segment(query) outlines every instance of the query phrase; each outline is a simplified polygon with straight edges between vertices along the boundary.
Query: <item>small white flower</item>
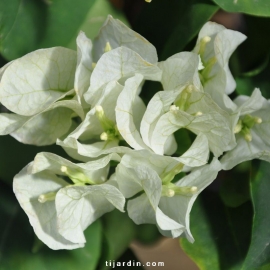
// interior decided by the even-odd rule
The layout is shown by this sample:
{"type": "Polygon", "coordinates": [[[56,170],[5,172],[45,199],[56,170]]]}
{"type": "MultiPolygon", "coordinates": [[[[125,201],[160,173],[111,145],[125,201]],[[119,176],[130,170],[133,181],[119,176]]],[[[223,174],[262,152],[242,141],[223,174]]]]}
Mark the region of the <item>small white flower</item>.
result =
{"type": "Polygon", "coordinates": [[[249,160],[256,159],[256,158],[270,162],[270,145],[269,141],[270,135],[270,102],[263,98],[259,89],[255,89],[251,96],[252,97],[242,96],[238,96],[234,101],[238,107],[235,113],[238,113],[240,116],[238,122],[235,123],[234,131],[236,135],[236,140],[237,144],[235,148],[228,152],[222,157],[221,162],[223,169],[228,170],[240,163],[249,160]]]}
{"type": "Polygon", "coordinates": [[[137,151],[135,154],[125,154],[117,168],[116,177],[120,190],[127,199],[144,190],[144,193],[134,199],[128,200],[127,210],[130,217],[136,224],[141,224],[146,223],[157,224],[162,234],[172,237],[178,237],[184,233],[189,241],[193,242],[194,240],[191,234],[189,226],[189,215],[193,204],[199,193],[215,179],[217,174],[220,169],[220,163],[215,159],[210,165],[206,165],[191,171],[191,173],[174,183],[171,182],[174,178],[183,168],[183,164],[170,157],[161,156],[144,151],[137,151]]]}
{"type": "Polygon", "coordinates": [[[18,174],[14,177],[13,188],[16,196],[21,206],[28,216],[31,224],[38,238],[52,249],[72,249],[84,246],[86,241],[83,232],[86,228],[103,214],[116,208],[122,212],[126,200],[116,187],[117,185],[113,180],[105,182],[108,174],[110,159],[120,161],[120,157],[114,154],[105,157],[98,160],[82,164],[75,164],[65,159],[53,154],[47,153],[41,153],[36,156],[35,161],[28,165],[18,174]],[[65,181],[60,176],[66,176],[72,181],[72,185],[65,181]]]}

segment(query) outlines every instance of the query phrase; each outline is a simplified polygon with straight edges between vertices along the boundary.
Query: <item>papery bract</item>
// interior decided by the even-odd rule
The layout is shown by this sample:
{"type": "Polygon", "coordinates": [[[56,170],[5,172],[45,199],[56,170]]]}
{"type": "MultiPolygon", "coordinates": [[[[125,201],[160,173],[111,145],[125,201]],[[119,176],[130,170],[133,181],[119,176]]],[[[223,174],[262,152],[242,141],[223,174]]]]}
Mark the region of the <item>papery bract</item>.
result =
{"type": "Polygon", "coordinates": [[[244,96],[238,96],[234,101],[238,107],[236,111],[240,116],[240,117],[237,123],[235,123],[234,130],[236,134],[236,140],[237,144],[235,148],[228,152],[223,156],[221,160],[222,168],[226,170],[230,169],[242,162],[249,160],[255,159],[259,159],[264,160],[270,162],[270,146],[269,142],[270,132],[270,127],[269,123],[270,117],[270,102],[263,98],[259,89],[255,89],[250,97],[244,96]]]}
{"type": "Polygon", "coordinates": [[[107,19],[104,24],[100,30],[98,37],[94,40],[94,58],[96,62],[98,61],[103,54],[107,43],[109,43],[112,49],[114,49],[123,46],[128,48],[134,51],[140,55],[144,59],[150,63],[154,64],[158,62],[157,53],[155,47],[150,43],[143,37],[118,20],[109,15],[107,19]]]}
{"type": "Polygon", "coordinates": [[[82,164],[75,164],[54,154],[48,153],[41,153],[36,156],[35,160],[22,170],[14,179],[14,191],[21,206],[29,217],[35,232],[40,239],[52,249],[71,249],[83,246],[86,241],[83,232],[86,228],[98,218],[105,213],[112,210],[116,207],[121,211],[123,211],[125,200],[123,196],[116,187],[118,184],[109,181],[105,183],[107,176],[109,167],[109,163],[111,159],[120,161],[120,157],[115,154],[110,155],[98,160],[82,164]],[[55,175],[68,176],[73,183],[72,186],[55,175]]]}
{"type": "Polygon", "coordinates": [[[68,91],[73,88],[74,80],[74,76],[76,65],[76,52],[69,49],[58,47],[38,50],[28,54],[12,62],[7,68],[2,76],[0,88],[0,99],[2,104],[12,111],[20,115],[30,116],[41,112],[54,102],[64,97],[68,91]]]}
{"type": "Polygon", "coordinates": [[[173,179],[181,170],[183,164],[179,163],[171,158],[148,153],[144,151],[138,151],[138,154],[130,155],[128,154],[123,157],[116,171],[116,176],[120,191],[128,198],[143,190],[145,192],[134,199],[129,199],[127,208],[128,213],[132,220],[137,224],[150,223],[157,224],[163,234],[167,236],[178,237],[184,232],[189,241],[194,241],[190,232],[189,225],[189,215],[192,205],[199,193],[215,179],[220,168],[220,164],[216,159],[210,165],[206,165],[192,171],[188,176],[184,177],[175,183],[170,183],[173,179]]]}

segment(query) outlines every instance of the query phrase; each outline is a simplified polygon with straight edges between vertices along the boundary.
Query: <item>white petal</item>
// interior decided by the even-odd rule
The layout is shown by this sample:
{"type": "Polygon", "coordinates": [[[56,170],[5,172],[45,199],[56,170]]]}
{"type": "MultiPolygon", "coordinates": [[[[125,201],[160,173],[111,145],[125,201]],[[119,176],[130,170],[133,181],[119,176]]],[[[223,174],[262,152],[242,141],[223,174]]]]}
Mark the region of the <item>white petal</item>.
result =
{"type": "Polygon", "coordinates": [[[6,135],[11,133],[12,132],[13,132],[22,126],[29,118],[29,117],[19,115],[11,113],[1,113],[0,116],[0,135],[6,135]]]}
{"type": "Polygon", "coordinates": [[[263,105],[266,100],[265,99],[261,94],[260,90],[257,88],[255,88],[255,89],[250,97],[241,95],[237,97],[234,101],[235,104],[239,107],[237,111],[241,112],[240,113],[240,115],[244,115],[252,113],[260,109],[263,105]]]}
{"type": "Polygon", "coordinates": [[[76,54],[74,51],[64,48],[57,47],[53,48],[37,50],[22,57],[14,61],[5,71],[1,81],[0,90],[0,97],[1,101],[9,110],[19,114],[29,116],[41,112],[54,102],[63,96],[63,94],[73,88],[74,79],[76,64],[76,54]]]}
{"type": "Polygon", "coordinates": [[[108,41],[113,50],[114,49],[121,46],[124,46],[138,53],[142,58],[151,63],[156,63],[158,60],[156,51],[155,47],[144,38],[140,35],[132,30],[127,26],[120,21],[116,19],[109,15],[106,21],[100,31],[99,34],[94,43],[94,56],[96,62],[103,55],[105,46],[108,41]]]}
{"type": "Polygon", "coordinates": [[[226,94],[230,94],[235,90],[236,84],[234,79],[229,69],[228,62],[229,64],[229,59],[232,54],[235,50],[246,38],[246,36],[239,32],[231,30],[225,29],[217,34],[214,43],[214,47],[216,55],[218,62],[223,69],[225,70],[226,74],[226,85],[225,92],[226,94]]]}
{"type": "Polygon", "coordinates": [[[66,100],[64,101],[60,101],[53,104],[44,111],[32,117],[27,121],[18,129],[12,132],[11,135],[19,141],[26,144],[38,145],[39,146],[52,144],[56,142],[57,138],[59,138],[65,134],[70,130],[72,123],[72,117],[74,116],[74,112],[83,119],[84,115],[83,110],[81,106],[77,101],[73,100],[66,100]]]}
{"type": "Polygon", "coordinates": [[[138,185],[141,186],[141,190],[144,190],[148,198],[150,204],[155,211],[157,207],[160,199],[161,193],[161,189],[162,183],[160,178],[158,174],[151,168],[142,165],[137,167],[132,168],[128,168],[124,171],[127,176],[125,184],[122,180],[118,181],[118,175],[123,172],[123,170],[119,171],[118,169],[117,174],[117,181],[119,185],[119,189],[122,193],[122,190],[126,191],[126,185],[130,186],[131,185],[127,182],[130,181],[134,182],[138,185]]]}
{"type": "Polygon", "coordinates": [[[149,146],[153,131],[158,120],[163,114],[169,110],[169,108],[173,102],[180,93],[182,91],[161,91],[157,93],[153,96],[153,97],[149,102],[146,110],[141,122],[140,131],[142,137],[145,144],[149,146]]]}
{"type": "Polygon", "coordinates": [[[6,70],[13,62],[14,61],[11,61],[9,62],[2,67],[0,69],[0,82],[1,80],[3,75],[6,70]]]}
{"type": "Polygon", "coordinates": [[[106,156],[97,160],[91,161],[84,163],[78,163],[76,164],[55,154],[44,152],[40,152],[42,153],[37,154],[31,167],[31,173],[37,173],[46,170],[52,171],[56,174],[61,175],[66,175],[61,171],[61,167],[64,166],[72,170],[81,172],[93,182],[98,184],[104,182],[107,178],[109,167],[109,163],[111,160],[120,161],[120,156],[114,153],[106,156]]]}
{"type": "Polygon", "coordinates": [[[237,140],[237,146],[232,150],[228,152],[223,156],[221,160],[222,168],[225,170],[229,170],[231,169],[242,162],[254,159],[259,159],[264,160],[270,162],[270,149],[255,132],[251,129],[252,141],[250,142],[246,141],[242,135],[241,134],[237,134],[236,136],[237,140]]]}
{"type": "Polygon", "coordinates": [[[89,87],[90,83],[90,78],[92,71],[92,44],[91,40],[87,38],[84,32],[80,32],[76,40],[77,46],[77,66],[75,75],[74,88],[76,92],[78,97],[78,101],[81,103],[82,95],[86,92],[89,87]]]}
{"type": "Polygon", "coordinates": [[[163,72],[161,81],[163,86],[165,90],[171,90],[178,89],[184,86],[191,84],[195,86],[199,91],[201,87],[200,80],[198,74],[198,68],[199,62],[198,55],[194,53],[188,52],[183,52],[173,56],[169,58],[165,61],[158,64],[158,65],[163,72]]]}
{"type": "Polygon", "coordinates": [[[79,243],[84,243],[86,242],[83,231],[98,218],[107,212],[112,211],[115,206],[118,210],[123,211],[125,199],[118,189],[111,185],[105,184],[100,185],[68,187],[61,189],[57,194],[55,204],[56,204],[58,227],[59,233],[69,241],[79,243]]]}
{"type": "Polygon", "coordinates": [[[131,50],[126,47],[119,47],[108,52],[103,55],[98,62],[92,74],[90,82],[90,87],[84,96],[86,101],[90,104],[92,104],[93,99],[100,96],[99,89],[111,81],[117,81],[121,79],[122,81],[128,78],[133,76],[137,73],[143,75],[145,79],[152,80],[160,80],[161,76],[161,70],[157,66],[150,63],[146,61],[137,53],[131,50]]]}
{"type": "Polygon", "coordinates": [[[194,117],[188,114],[183,111],[178,111],[177,113],[171,112],[169,111],[161,116],[157,122],[154,128],[150,142],[152,150],[156,153],[162,155],[164,154],[164,150],[165,144],[169,137],[170,136],[176,131],[181,128],[184,127],[188,126],[194,119],[194,117]]]}
{"type": "Polygon", "coordinates": [[[170,218],[166,215],[164,214],[160,208],[157,208],[156,213],[156,218],[158,226],[163,230],[171,230],[184,229],[184,226],[180,224],[174,220],[170,218]]]}
{"type": "Polygon", "coordinates": [[[136,150],[145,149],[149,148],[144,144],[140,134],[135,125],[133,117],[133,108],[135,105],[135,101],[139,87],[143,79],[142,75],[137,74],[133,77],[127,80],[124,88],[118,98],[116,108],[115,107],[116,115],[116,120],[118,129],[120,133],[124,139],[130,146],[136,150]]]}
{"type": "Polygon", "coordinates": [[[208,140],[206,136],[204,134],[200,133],[196,138],[195,140],[189,149],[181,156],[175,159],[184,164],[188,166],[193,167],[201,166],[207,163],[209,156],[209,149],[208,140]]]}
{"type": "Polygon", "coordinates": [[[48,172],[44,172],[33,175],[29,175],[27,172],[28,166],[15,176],[13,184],[14,192],[21,206],[28,216],[31,224],[35,232],[39,239],[52,249],[73,249],[85,246],[82,244],[77,244],[77,242],[73,243],[67,240],[59,234],[56,217],[55,201],[50,201],[43,203],[38,202],[38,198],[41,194],[45,194],[51,192],[56,192],[67,184],[63,180],[48,172]]]}
{"type": "Polygon", "coordinates": [[[127,209],[129,217],[137,224],[156,224],[155,211],[151,205],[148,198],[145,193],[133,199],[128,201],[127,205],[127,209]]]}

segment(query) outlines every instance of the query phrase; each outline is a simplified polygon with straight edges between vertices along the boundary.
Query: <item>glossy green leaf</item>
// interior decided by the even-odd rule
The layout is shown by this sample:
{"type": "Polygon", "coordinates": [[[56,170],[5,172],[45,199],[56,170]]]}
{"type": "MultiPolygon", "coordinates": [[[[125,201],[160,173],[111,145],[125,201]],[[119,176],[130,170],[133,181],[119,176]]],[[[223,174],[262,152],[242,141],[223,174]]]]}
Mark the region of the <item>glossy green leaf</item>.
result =
{"type": "Polygon", "coordinates": [[[227,269],[234,270],[241,269],[242,264],[246,254],[249,245],[251,228],[250,227],[252,216],[252,208],[250,203],[248,202],[236,208],[226,207],[215,192],[205,191],[194,204],[191,214],[191,231],[195,240],[193,244],[189,243],[186,239],[181,239],[181,245],[185,252],[194,260],[201,270],[214,270],[227,269]]]}
{"type": "Polygon", "coordinates": [[[1,34],[0,49],[1,54],[7,59],[10,60],[17,58],[37,48],[38,43],[42,37],[44,28],[43,24],[45,19],[44,9],[46,9],[45,1],[26,0],[15,0],[11,1],[7,0],[2,0],[0,3],[0,30],[1,34]]]}
{"type": "Polygon", "coordinates": [[[224,0],[214,0],[214,2],[226,11],[231,12],[247,13],[248,14],[260,16],[270,16],[270,2],[267,0],[244,1],[240,0],[230,0],[232,1],[224,0]]]}
{"type": "Polygon", "coordinates": [[[135,30],[146,38],[156,47],[160,60],[164,60],[173,54],[181,51],[189,41],[191,41],[199,31],[203,24],[212,17],[213,14],[217,11],[218,7],[214,5],[208,0],[193,0],[187,1],[171,0],[169,5],[167,1],[159,0],[151,1],[151,4],[145,4],[144,9],[143,9],[134,26],[135,30]],[[153,31],[153,29],[158,29],[158,31],[153,31]]]}
{"type": "Polygon", "coordinates": [[[127,23],[124,15],[119,11],[114,8],[108,0],[88,0],[90,1],[80,0],[76,1],[70,0],[45,1],[27,0],[16,0],[12,1],[6,0],[0,1],[0,29],[1,35],[0,52],[8,61],[19,57],[36,49],[57,46],[62,46],[76,49],[76,38],[80,30],[84,31],[89,38],[93,39],[96,35],[106,19],[109,13],[114,17],[119,19],[125,23],[127,23]]]}
{"type": "Polygon", "coordinates": [[[246,95],[250,96],[253,91],[256,87],[259,88],[263,96],[268,99],[270,98],[270,83],[269,79],[270,75],[270,64],[269,62],[265,70],[259,74],[253,77],[243,77],[243,76],[236,78],[237,87],[236,90],[237,94],[242,95],[246,95]]]}
{"type": "Polygon", "coordinates": [[[88,13],[92,8],[96,0],[92,0],[88,1],[82,0],[75,1],[71,0],[58,0],[56,1],[50,1],[47,7],[46,14],[46,19],[44,22],[44,30],[42,34],[42,41],[39,47],[63,46],[67,46],[73,38],[76,38],[79,31],[88,13]]]}
{"type": "Polygon", "coordinates": [[[100,260],[100,269],[105,270],[111,267],[106,267],[105,262],[111,260],[115,260],[119,258],[124,252],[134,238],[136,233],[135,228],[136,230],[136,225],[132,221],[127,215],[126,213],[122,213],[117,210],[113,210],[115,211],[109,213],[105,215],[103,219],[104,223],[103,230],[104,235],[103,252],[102,256],[100,260]]]}
{"type": "Polygon", "coordinates": [[[270,37],[268,34],[270,30],[270,18],[265,18],[245,15],[244,17],[246,26],[248,30],[247,34],[248,38],[240,47],[236,54],[234,54],[232,61],[232,69],[233,73],[237,76],[236,79],[237,86],[236,90],[238,94],[250,95],[256,86],[260,89],[264,97],[270,98],[270,81],[269,83],[270,69],[269,57],[270,49],[270,37]],[[236,65],[236,69],[237,70],[233,69],[235,63],[236,65]],[[256,48],[251,52],[251,48],[256,48]]]}
{"type": "Polygon", "coordinates": [[[0,211],[1,215],[0,232],[0,240],[1,244],[0,249],[0,270],[18,269],[16,270],[35,269],[42,270],[51,269],[58,270],[63,269],[72,270],[76,269],[95,270],[100,256],[102,237],[101,226],[101,222],[97,221],[86,230],[85,234],[87,238],[87,242],[85,248],[71,251],[53,251],[48,248],[36,238],[26,216],[20,208],[11,189],[1,183],[0,192],[0,211]]]}
{"type": "Polygon", "coordinates": [[[136,20],[133,31],[134,30],[139,33],[155,46],[159,55],[161,55],[163,48],[167,41],[169,37],[172,33],[175,27],[179,22],[179,20],[185,13],[187,9],[194,0],[189,1],[171,0],[168,5],[168,1],[160,0],[155,0],[149,4],[145,3],[144,7],[140,14],[136,20]]]}
{"type": "Polygon", "coordinates": [[[248,161],[240,164],[231,170],[227,171],[223,171],[221,174],[222,180],[220,188],[220,195],[222,200],[226,206],[233,207],[237,207],[241,205],[250,199],[249,180],[249,176],[251,163],[252,162],[248,161]]]}
{"type": "Polygon", "coordinates": [[[211,18],[218,9],[215,5],[202,3],[197,3],[190,6],[186,11],[180,18],[177,23],[165,46],[161,56],[162,59],[166,59],[173,54],[182,51],[187,44],[196,36],[203,25],[205,23],[211,18]]]}
{"type": "Polygon", "coordinates": [[[253,223],[251,244],[242,270],[265,269],[269,269],[266,265],[270,263],[270,232],[269,228],[270,218],[269,208],[270,200],[269,194],[270,186],[270,176],[269,163],[265,162],[261,162],[258,172],[255,176],[251,181],[251,191],[254,210],[254,218],[253,223]]]}
{"type": "Polygon", "coordinates": [[[251,16],[247,15],[243,15],[243,21],[245,22],[245,26],[247,30],[246,35],[247,33],[247,40],[241,44],[239,49],[237,50],[237,54],[240,67],[242,73],[248,73],[252,71],[256,71],[258,73],[263,70],[263,69],[268,62],[268,56],[270,52],[270,37],[268,34],[270,30],[270,18],[251,16]],[[254,49],[251,54],[251,48],[255,48],[254,49]]]}

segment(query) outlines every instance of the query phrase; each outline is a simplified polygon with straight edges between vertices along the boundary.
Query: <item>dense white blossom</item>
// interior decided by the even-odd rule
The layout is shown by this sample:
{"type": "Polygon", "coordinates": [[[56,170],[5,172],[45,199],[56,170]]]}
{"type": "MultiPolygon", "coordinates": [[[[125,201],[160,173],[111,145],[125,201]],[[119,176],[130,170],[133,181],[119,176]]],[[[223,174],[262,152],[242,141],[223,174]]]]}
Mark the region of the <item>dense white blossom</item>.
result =
{"type": "Polygon", "coordinates": [[[258,158],[270,162],[270,102],[261,96],[260,89],[255,89],[251,97],[238,96],[233,102],[229,96],[234,90],[236,85],[228,66],[230,56],[239,44],[244,41],[245,36],[215,23],[206,23],[200,31],[196,46],[192,52],[180,52],[159,63],[156,50],[151,43],[119,21],[109,16],[93,42],[81,31],[77,38],[77,52],[61,47],[38,50],[13,61],[0,69],[0,101],[10,112],[0,113],[0,135],[10,134],[20,142],[37,145],[57,144],[63,147],[70,157],[84,163],[75,163],[51,153],[39,153],[34,160],[15,176],[13,185],[15,194],[21,206],[25,211],[38,238],[52,249],[72,249],[84,246],[85,242],[84,230],[99,217],[115,208],[124,212],[125,199],[128,199],[127,208],[128,215],[136,224],[149,223],[156,224],[163,235],[171,237],[185,236],[190,242],[194,241],[190,227],[189,215],[193,204],[200,192],[213,182],[221,168],[227,170],[244,161],[258,158]],[[164,89],[156,89],[155,94],[147,100],[141,95],[146,80],[159,81],[164,89]],[[183,142],[174,133],[184,129],[190,137],[189,144],[183,154],[179,154],[178,148],[183,142]]]}

